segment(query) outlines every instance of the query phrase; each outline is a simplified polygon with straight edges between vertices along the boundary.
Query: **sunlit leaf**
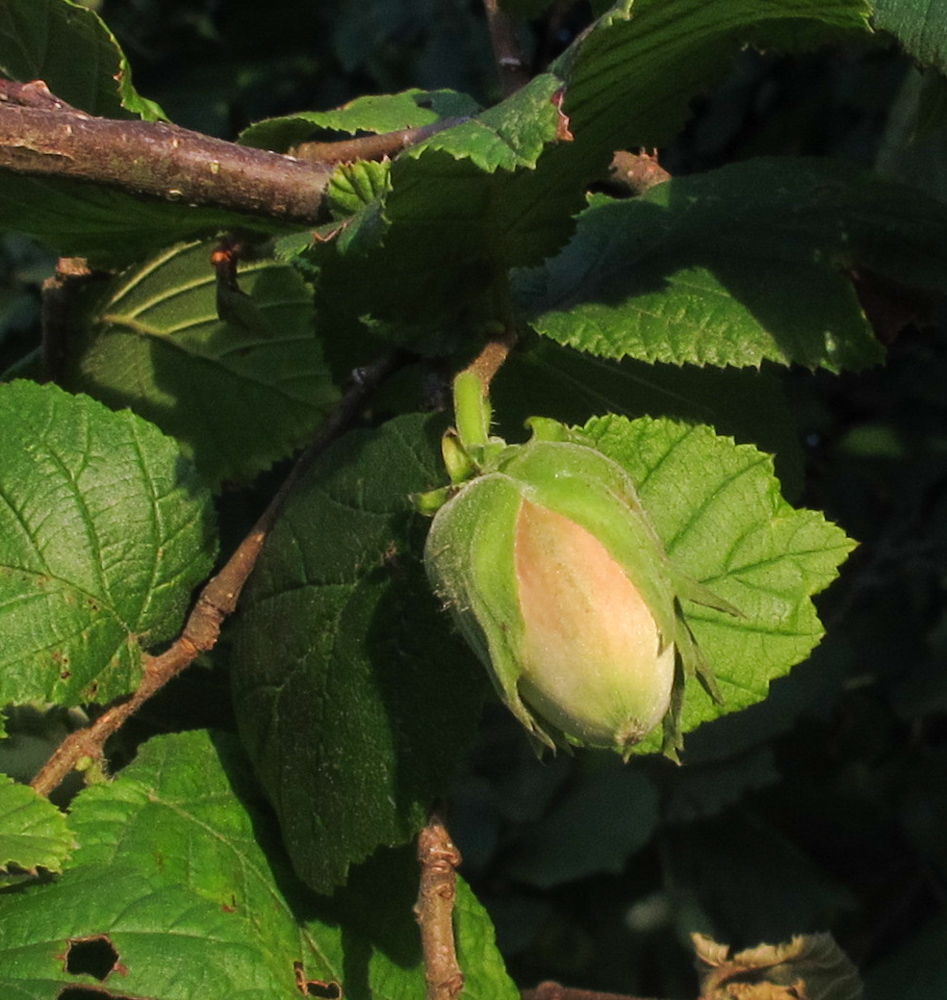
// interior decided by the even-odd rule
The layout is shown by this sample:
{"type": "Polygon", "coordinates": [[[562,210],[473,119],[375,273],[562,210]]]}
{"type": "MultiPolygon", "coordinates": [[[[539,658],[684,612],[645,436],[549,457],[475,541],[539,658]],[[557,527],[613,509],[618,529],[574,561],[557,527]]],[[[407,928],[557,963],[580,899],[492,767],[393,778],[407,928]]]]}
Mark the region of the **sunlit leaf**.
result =
{"type": "MultiPolygon", "coordinates": [[[[289,1000],[300,995],[298,980],[339,984],[347,1000],[412,1000],[424,992],[424,970],[411,911],[417,867],[409,852],[382,857],[348,889],[331,900],[314,897],[290,872],[270,813],[249,776],[248,762],[232,736],[191,732],[152,740],[119,778],[81,793],[71,809],[70,826],[80,845],[60,881],[0,897],[0,984],[5,996],[52,1000],[70,989],[106,989],[119,995],[177,1000],[289,1000]]],[[[493,944],[490,922],[465,885],[458,886],[457,931],[472,997],[508,1000],[517,996],[493,944]]]]}
{"type": "Polygon", "coordinates": [[[179,626],[193,587],[208,573],[215,553],[211,500],[176,443],[130,412],[115,413],[85,396],[71,396],[52,385],[15,382],[0,386],[0,629],[5,639],[0,650],[0,703],[34,700],[107,701],[132,689],[138,678],[141,648],[169,638],[179,626]]]}
{"type": "MultiPolygon", "coordinates": [[[[770,457],[751,447],[714,434],[710,428],[642,418],[631,422],[615,416],[593,419],[586,427],[597,447],[624,466],[636,484],[643,504],[674,563],[740,610],[741,618],[689,604],[683,610],[715,674],[724,700],[718,704],[695,682],[685,696],[681,726],[685,732],[710,719],[748,706],[767,697],[769,682],[806,657],[822,636],[823,629],[810,597],[834,580],[839,565],[854,545],[845,534],[815,511],[794,509],[782,498],[770,457]]],[[[653,750],[657,738],[653,734],[641,746],[653,750]]]]}
{"type": "Polygon", "coordinates": [[[75,844],[66,824],[66,815],[27,786],[17,783],[0,774],[0,868],[7,869],[12,865],[29,872],[41,867],[49,871],[60,871],[75,844]]]}
{"type": "Polygon", "coordinates": [[[911,189],[886,182],[838,162],[759,159],[655,186],[642,197],[623,201],[597,198],[580,218],[577,233],[567,247],[541,269],[522,272],[517,280],[521,300],[541,334],[596,355],[678,363],[748,366],[768,360],[836,370],[876,365],[883,357],[856,294],[853,279],[863,268],[911,288],[944,290],[942,250],[947,234],[947,212],[939,203],[911,189]]]}

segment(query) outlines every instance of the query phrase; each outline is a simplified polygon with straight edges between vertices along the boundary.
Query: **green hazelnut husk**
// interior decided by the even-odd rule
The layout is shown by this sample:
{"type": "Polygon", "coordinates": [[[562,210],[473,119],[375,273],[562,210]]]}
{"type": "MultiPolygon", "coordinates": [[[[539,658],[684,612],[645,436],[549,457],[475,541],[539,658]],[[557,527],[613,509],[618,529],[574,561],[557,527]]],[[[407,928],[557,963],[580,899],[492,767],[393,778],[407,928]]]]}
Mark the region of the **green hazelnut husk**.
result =
{"type": "Polygon", "coordinates": [[[426,570],[462,632],[488,670],[499,695],[539,745],[606,747],[627,758],[638,743],[663,723],[665,752],[674,757],[681,744],[679,722],[684,677],[697,674],[713,695],[717,688],[681,611],[681,600],[691,600],[733,613],[735,609],[672,565],[624,469],[559,423],[537,419],[531,442],[506,447],[480,467],[479,474],[459,485],[435,515],[425,548],[426,570]]]}

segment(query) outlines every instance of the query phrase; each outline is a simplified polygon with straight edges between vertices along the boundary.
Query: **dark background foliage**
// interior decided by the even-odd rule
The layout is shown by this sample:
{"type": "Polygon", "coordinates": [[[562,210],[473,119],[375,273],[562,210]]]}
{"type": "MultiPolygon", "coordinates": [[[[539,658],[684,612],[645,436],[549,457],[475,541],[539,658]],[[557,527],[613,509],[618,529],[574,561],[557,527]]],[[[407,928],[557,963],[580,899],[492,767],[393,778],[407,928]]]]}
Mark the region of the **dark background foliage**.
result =
{"type": "MultiPolygon", "coordinates": [[[[812,658],[776,684],[768,702],[704,727],[689,741],[686,768],[644,758],[627,768],[594,752],[538,763],[507,713],[491,708],[448,804],[448,821],[467,861],[462,871],[488,907],[515,979],[525,986],[545,977],[623,993],[632,983],[643,995],[694,995],[688,944],[681,929],[695,925],[736,946],[786,939],[794,933],[830,929],[866,974],[869,998],[935,996],[947,983],[947,959],[937,943],[947,931],[947,721],[945,555],[947,544],[947,338],[938,305],[861,275],[864,301],[890,340],[887,366],[853,376],[780,372],[792,407],[806,475],[797,502],[821,509],[862,544],[819,605],[830,635],[812,658]]],[[[100,10],[132,61],[137,87],[183,125],[230,139],[253,120],[295,110],[333,107],[360,94],[452,86],[489,103],[499,95],[481,6],[472,0],[349,0],[331,4],[278,0],[265,5],[244,0],[106,0],[100,10]]],[[[945,163],[937,148],[938,121],[908,145],[904,122],[920,99],[936,110],[941,79],[924,79],[892,42],[882,37],[858,48],[839,46],[801,55],[744,51],[720,86],[695,102],[693,119],[660,160],[674,174],[690,174],[761,153],[844,157],[942,197],[945,163]]],[[[118,752],[132,753],[136,739],[183,724],[231,726],[226,681],[218,670],[193,670],[148,706],[118,752]]],[[[51,263],[27,243],[7,237],[0,263],[0,352],[12,360],[36,334],[36,285],[51,263]]],[[[559,51],[592,15],[586,4],[560,4],[530,25],[528,42],[538,63],[559,51]]],[[[221,498],[224,537],[239,538],[257,509],[257,494],[242,492],[221,498]]],[[[276,468],[257,487],[262,498],[280,477],[276,468]]]]}

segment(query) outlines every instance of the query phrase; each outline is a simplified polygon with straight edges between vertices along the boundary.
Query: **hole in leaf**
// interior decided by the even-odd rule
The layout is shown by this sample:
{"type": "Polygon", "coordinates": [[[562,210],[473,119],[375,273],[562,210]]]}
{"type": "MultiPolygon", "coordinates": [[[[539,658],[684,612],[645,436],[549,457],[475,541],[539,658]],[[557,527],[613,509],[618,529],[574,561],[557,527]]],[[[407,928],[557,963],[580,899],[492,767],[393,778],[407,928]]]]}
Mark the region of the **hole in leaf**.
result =
{"type": "Polygon", "coordinates": [[[341,985],[335,982],[310,981],[306,985],[306,995],[324,1000],[342,1000],[343,995],[341,985]]]}
{"type": "Polygon", "coordinates": [[[87,974],[103,981],[116,969],[119,957],[117,952],[108,938],[103,935],[93,938],[70,941],[65,958],[65,971],[73,975],[87,974]]]}
{"type": "Polygon", "coordinates": [[[302,963],[297,960],[294,964],[295,979],[297,988],[303,996],[320,998],[318,1000],[343,1000],[343,991],[341,985],[333,981],[328,982],[317,980],[306,979],[302,963]]]}

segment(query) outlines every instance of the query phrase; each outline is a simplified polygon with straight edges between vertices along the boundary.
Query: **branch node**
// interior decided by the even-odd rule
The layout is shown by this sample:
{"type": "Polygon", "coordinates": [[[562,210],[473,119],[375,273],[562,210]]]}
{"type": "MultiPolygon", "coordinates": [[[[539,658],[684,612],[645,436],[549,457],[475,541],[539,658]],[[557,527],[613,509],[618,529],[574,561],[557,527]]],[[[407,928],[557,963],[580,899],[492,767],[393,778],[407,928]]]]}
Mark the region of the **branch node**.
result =
{"type": "Polygon", "coordinates": [[[421,867],[418,898],[415,907],[415,913],[421,932],[427,988],[427,1000],[454,1000],[463,989],[464,976],[457,959],[454,935],[453,912],[456,890],[456,868],[461,862],[461,854],[452,841],[440,817],[435,813],[419,834],[418,843],[418,857],[421,867]]]}

